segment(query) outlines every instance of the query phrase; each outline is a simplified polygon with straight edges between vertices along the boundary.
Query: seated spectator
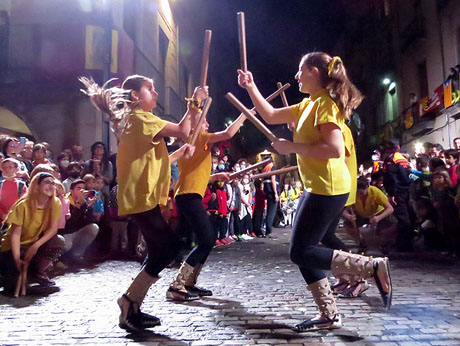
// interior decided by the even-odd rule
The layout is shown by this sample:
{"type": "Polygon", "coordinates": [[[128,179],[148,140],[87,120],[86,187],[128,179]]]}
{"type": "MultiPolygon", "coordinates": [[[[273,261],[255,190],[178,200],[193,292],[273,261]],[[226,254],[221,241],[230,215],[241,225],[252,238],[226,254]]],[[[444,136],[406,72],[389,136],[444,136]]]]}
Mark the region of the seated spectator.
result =
{"type": "Polygon", "coordinates": [[[292,223],[294,223],[295,218],[298,205],[300,201],[300,197],[301,197],[303,193],[303,189],[302,182],[298,180],[295,182],[295,186],[292,190],[291,188],[290,197],[291,199],[294,203],[292,217],[292,223]]]}
{"type": "Polygon", "coordinates": [[[370,186],[366,178],[360,177],[357,182],[356,202],[352,208],[345,208],[343,215],[345,219],[346,230],[360,246],[362,251],[367,251],[369,241],[376,242],[385,253],[387,246],[394,240],[397,222],[393,215],[393,208],[390,203],[387,196],[380,190],[376,187],[370,186]]]}
{"type": "Polygon", "coordinates": [[[96,178],[92,175],[91,174],[88,174],[84,175],[83,180],[85,183],[85,188],[88,192],[88,194],[87,198],[96,197],[96,201],[93,206],[93,213],[97,221],[99,221],[104,213],[104,204],[101,197],[101,194],[96,190],[97,184],[96,178]]]}
{"type": "Polygon", "coordinates": [[[0,225],[2,224],[11,208],[16,202],[20,198],[24,196],[27,191],[27,187],[24,181],[16,178],[16,174],[19,170],[19,163],[16,159],[8,158],[3,160],[1,164],[2,178],[0,181],[0,225]]]}
{"type": "Polygon", "coordinates": [[[57,172],[53,168],[51,165],[52,164],[39,164],[32,170],[31,174],[31,178],[32,178],[39,173],[45,172],[50,174],[54,176],[57,179],[59,176],[57,172]]]}
{"type": "Polygon", "coordinates": [[[47,272],[59,257],[64,244],[62,237],[57,236],[58,224],[61,214],[61,203],[56,196],[55,181],[54,177],[47,173],[39,173],[32,180],[28,191],[12,208],[6,220],[9,227],[2,239],[0,257],[0,271],[3,279],[4,291],[10,294],[14,292],[18,276],[25,265],[28,269],[29,273],[28,277],[41,285],[48,286],[56,284],[48,278],[47,272]]]}
{"type": "Polygon", "coordinates": [[[217,170],[217,169],[219,162],[219,158],[216,156],[212,156],[212,166],[211,173],[215,173],[217,170]]]}
{"type": "Polygon", "coordinates": [[[99,194],[104,206],[106,206],[107,205],[110,198],[110,195],[109,195],[105,193],[106,189],[105,188],[106,184],[104,178],[101,176],[96,176],[96,180],[95,189],[98,193],[99,194]]]}
{"type": "Polygon", "coordinates": [[[2,152],[5,158],[9,158],[9,157],[17,159],[20,163],[19,171],[16,173],[16,177],[23,180],[27,182],[29,181],[29,172],[25,163],[20,160],[20,156],[19,154],[22,149],[22,147],[18,139],[12,137],[8,137],[3,143],[2,152]]]}
{"type": "MultiPolygon", "coordinates": [[[[0,167],[1,165],[1,164],[5,158],[4,154],[1,152],[0,153],[0,167]]],[[[0,168],[0,179],[2,179],[2,172],[0,168]]]]}
{"type": "Polygon", "coordinates": [[[223,159],[220,159],[218,163],[217,170],[216,172],[218,173],[221,172],[225,172],[226,170],[226,168],[225,163],[223,159]]]}
{"type": "Polygon", "coordinates": [[[39,164],[50,164],[50,161],[46,158],[47,153],[46,148],[43,144],[35,144],[34,149],[33,147],[32,160],[33,166],[35,167],[39,164]]]}
{"type": "Polygon", "coordinates": [[[71,183],[70,192],[67,196],[70,202],[70,216],[65,225],[65,229],[58,232],[63,235],[65,239],[65,246],[64,251],[69,262],[80,264],[84,264],[84,255],[87,249],[95,239],[99,231],[99,227],[96,223],[97,221],[93,213],[93,206],[97,199],[97,196],[89,197],[88,194],[90,192],[85,190],[85,182],[80,179],[71,183]]]}
{"type": "Polygon", "coordinates": [[[446,164],[447,164],[449,168],[448,169],[451,182],[453,187],[457,186],[458,181],[457,172],[457,168],[459,156],[459,152],[457,150],[453,149],[449,149],[444,152],[446,164]]]}
{"type": "Polygon", "coordinates": [[[78,162],[74,161],[69,164],[69,165],[67,169],[67,173],[68,177],[63,182],[64,187],[65,187],[67,193],[70,191],[70,187],[73,182],[81,179],[82,167],[78,162]]]}
{"type": "Polygon", "coordinates": [[[70,155],[66,153],[62,152],[57,157],[56,161],[59,168],[59,171],[61,176],[61,180],[67,179],[68,175],[67,173],[67,169],[70,164],[70,155]]]}

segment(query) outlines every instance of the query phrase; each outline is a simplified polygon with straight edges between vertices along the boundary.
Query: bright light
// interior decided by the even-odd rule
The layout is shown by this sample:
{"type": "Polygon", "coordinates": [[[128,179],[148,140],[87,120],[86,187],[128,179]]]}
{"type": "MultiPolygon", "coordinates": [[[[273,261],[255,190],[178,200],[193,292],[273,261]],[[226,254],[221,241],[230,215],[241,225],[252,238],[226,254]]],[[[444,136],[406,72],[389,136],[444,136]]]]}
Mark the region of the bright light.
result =
{"type": "Polygon", "coordinates": [[[382,82],[383,82],[384,85],[389,85],[391,82],[392,81],[388,78],[384,78],[382,82]]]}
{"type": "Polygon", "coordinates": [[[415,149],[415,153],[418,154],[422,153],[422,152],[424,148],[422,143],[418,142],[417,141],[414,145],[415,149]]]}
{"type": "Polygon", "coordinates": [[[396,83],[395,82],[391,82],[390,86],[389,84],[389,89],[388,89],[390,92],[396,88],[396,83]]]}

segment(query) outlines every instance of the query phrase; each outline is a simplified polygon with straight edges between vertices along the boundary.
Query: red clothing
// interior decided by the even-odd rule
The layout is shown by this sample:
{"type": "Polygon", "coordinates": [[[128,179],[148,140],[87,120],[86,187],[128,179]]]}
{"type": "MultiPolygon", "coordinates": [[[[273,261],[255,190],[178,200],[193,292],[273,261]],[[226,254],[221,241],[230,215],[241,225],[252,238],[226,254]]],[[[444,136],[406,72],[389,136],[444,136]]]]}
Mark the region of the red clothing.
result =
{"type": "Polygon", "coordinates": [[[456,165],[449,168],[449,174],[452,184],[453,187],[457,186],[457,182],[458,178],[456,171],[457,167],[457,165],[456,165]]]}
{"type": "Polygon", "coordinates": [[[218,214],[220,215],[227,216],[228,212],[227,203],[227,194],[225,190],[217,189],[216,193],[219,207],[218,210],[218,214]]]}
{"type": "Polygon", "coordinates": [[[16,201],[21,197],[27,192],[27,188],[23,182],[17,179],[11,180],[2,180],[0,188],[0,211],[5,214],[7,214],[16,201]],[[22,191],[19,191],[19,184],[23,184],[22,191]]]}
{"type": "Polygon", "coordinates": [[[207,185],[205,193],[203,197],[202,202],[206,210],[208,209],[208,203],[210,200],[212,196],[211,192],[209,188],[207,185]]]}
{"type": "Polygon", "coordinates": [[[255,204],[254,209],[264,209],[265,207],[265,202],[266,196],[263,190],[261,189],[256,189],[255,198],[255,204]]]}

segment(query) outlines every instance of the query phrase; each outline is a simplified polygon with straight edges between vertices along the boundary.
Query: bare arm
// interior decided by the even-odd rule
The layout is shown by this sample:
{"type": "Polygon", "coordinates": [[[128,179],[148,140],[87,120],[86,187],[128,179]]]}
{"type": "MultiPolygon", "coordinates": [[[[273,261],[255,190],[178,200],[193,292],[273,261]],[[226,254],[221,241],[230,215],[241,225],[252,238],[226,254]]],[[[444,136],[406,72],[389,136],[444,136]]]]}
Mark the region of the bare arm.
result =
{"type": "Polygon", "coordinates": [[[29,247],[25,254],[24,259],[25,262],[30,263],[30,262],[35,255],[39,248],[45,243],[57,234],[58,228],[59,219],[56,219],[51,225],[35,243],[33,243],[31,247],[29,247]]]}
{"type": "Polygon", "coordinates": [[[182,146],[174,152],[169,155],[170,164],[174,163],[175,162],[188,152],[190,156],[194,156],[193,155],[195,148],[195,147],[187,143],[182,146]]]}
{"type": "MultiPolygon", "coordinates": [[[[187,110],[183,118],[178,124],[169,122],[166,125],[157,135],[155,138],[156,139],[163,137],[174,137],[183,139],[187,137],[191,131],[191,127],[192,117],[198,116],[198,110],[187,104],[187,110]]],[[[208,91],[207,87],[196,87],[192,96],[192,99],[195,99],[201,102],[208,96],[208,91]]]]}
{"type": "Polygon", "coordinates": [[[11,231],[11,249],[13,258],[16,264],[17,269],[20,270],[21,268],[22,262],[20,258],[20,239],[22,230],[22,226],[14,225],[13,223],[11,231]]]}
{"type": "Polygon", "coordinates": [[[340,129],[335,123],[327,123],[319,126],[321,135],[323,142],[309,144],[303,143],[297,143],[282,139],[271,144],[280,154],[296,153],[303,156],[320,159],[338,158],[342,156],[344,152],[344,146],[343,137],[340,129]]]}
{"type": "Polygon", "coordinates": [[[274,193],[276,203],[277,201],[278,203],[279,199],[276,183],[276,176],[274,175],[271,176],[271,182],[274,193]]]}
{"type": "Polygon", "coordinates": [[[370,223],[372,224],[376,224],[379,222],[392,214],[394,210],[392,206],[389,201],[388,201],[384,203],[384,207],[385,209],[379,214],[370,218],[370,223]]]}
{"type": "Polygon", "coordinates": [[[246,117],[244,114],[240,114],[240,115],[226,130],[214,133],[213,133],[208,142],[211,143],[209,144],[214,143],[222,141],[231,139],[236,133],[242,125],[246,119],[246,117]]]}
{"type": "Polygon", "coordinates": [[[242,70],[238,70],[238,82],[241,87],[246,89],[257,111],[268,124],[285,124],[295,121],[294,116],[290,108],[291,107],[275,108],[262,96],[255,83],[251,72],[243,72],[242,70]]]}

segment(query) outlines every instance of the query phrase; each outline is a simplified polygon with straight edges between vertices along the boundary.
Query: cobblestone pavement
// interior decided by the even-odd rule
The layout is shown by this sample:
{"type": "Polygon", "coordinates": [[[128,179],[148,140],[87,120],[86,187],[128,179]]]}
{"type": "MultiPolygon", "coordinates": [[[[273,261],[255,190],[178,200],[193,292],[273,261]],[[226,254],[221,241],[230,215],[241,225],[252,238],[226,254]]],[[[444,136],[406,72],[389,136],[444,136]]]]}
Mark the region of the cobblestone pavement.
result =
{"type": "Polygon", "coordinates": [[[139,269],[139,264],[132,262],[108,261],[93,268],[63,275],[56,278],[60,291],[44,296],[31,295],[17,299],[0,296],[0,344],[5,345],[247,345],[314,345],[318,344],[345,345],[460,345],[460,263],[458,259],[428,253],[392,256],[392,276],[394,284],[393,308],[389,312],[383,310],[375,284],[360,299],[348,300],[342,299],[337,303],[343,316],[344,327],[340,330],[302,333],[298,334],[289,328],[316,312],[313,301],[295,265],[290,262],[288,254],[290,229],[276,229],[273,238],[256,239],[215,249],[201,275],[199,284],[213,290],[214,296],[188,303],[173,303],[165,299],[165,291],[175,272],[171,269],[165,270],[160,281],[150,290],[143,306],[143,310],[161,317],[162,325],[138,335],[128,334],[117,326],[119,310],[115,302],[117,297],[129,284],[139,269]]]}

